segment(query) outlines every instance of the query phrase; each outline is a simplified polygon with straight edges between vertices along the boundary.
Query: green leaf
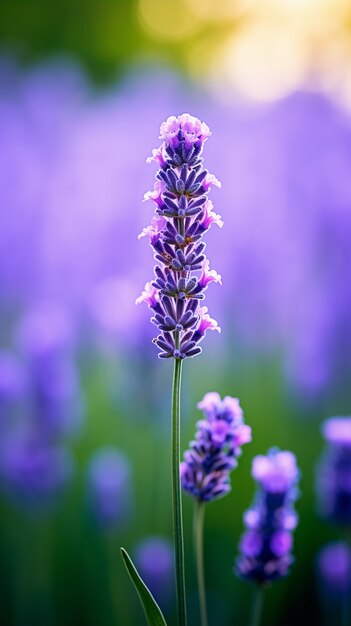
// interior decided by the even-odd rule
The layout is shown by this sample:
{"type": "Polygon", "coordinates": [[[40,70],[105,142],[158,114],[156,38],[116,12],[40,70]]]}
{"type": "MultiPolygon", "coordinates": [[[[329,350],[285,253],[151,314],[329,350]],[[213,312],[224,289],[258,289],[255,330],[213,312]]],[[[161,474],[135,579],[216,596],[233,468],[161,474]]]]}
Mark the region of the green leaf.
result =
{"type": "Polygon", "coordinates": [[[144,610],[149,626],[167,626],[167,625],[161,610],[152,594],[141,578],[136,569],[130,557],[124,548],[121,548],[121,553],[125,566],[137,592],[144,610]]]}

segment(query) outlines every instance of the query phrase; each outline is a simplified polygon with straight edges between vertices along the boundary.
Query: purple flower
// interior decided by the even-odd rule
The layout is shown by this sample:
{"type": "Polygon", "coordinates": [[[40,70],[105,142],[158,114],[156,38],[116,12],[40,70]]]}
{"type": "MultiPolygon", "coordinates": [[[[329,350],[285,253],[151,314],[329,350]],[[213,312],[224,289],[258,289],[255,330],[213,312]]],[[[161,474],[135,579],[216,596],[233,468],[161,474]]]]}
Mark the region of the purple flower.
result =
{"type": "Polygon", "coordinates": [[[254,458],[252,470],[252,475],[265,491],[273,493],[287,492],[296,479],[297,473],[296,458],[293,453],[286,451],[283,452],[278,451],[267,456],[259,455],[254,458]]]}
{"type": "Polygon", "coordinates": [[[200,240],[213,222],[222,225],[221,218],[214,213],[206,195],[212,185],[220,186],[219,181],[203,167],[201,155],[204,143],[211,134],[207,125],[189,114],[184,114],[177,117],[171,116],[161,124],[160,135],[163,143],[159,150],[153,152],[153,159],[157,160],[160,166],[153,191],[145,194],[144,198],[153,200],[156,206],[156,215],[153,219],[151,225],[143,230],[140,236],[149,235],[155,259],[159,263],[155,268],[155,280],[152,284],[156,291],[150,297],[147,293],[151,291],[150,284],[137,302],[146,301],[155,314],[152,320],[161,332],[154,341],[160,350],[159,357],[183,359],[201,353],[200,343],[208,329],[220,331],[218,324],[207,315],[207,309],[199,305],[210,282],[221,282],[221,277],[213,270],[209,271],[209,263],[204,254],[205,244],[200,240]]]}
{"type": "Polygon", "coordinates": [[[142,302],[146,302],[149,306],[151,308],[155,310],[159,307],[159,303],[160,299],[158,290],[156,288],[150,281],[145,284],[144,290],[140,296],[136,300],[136,305],[142,302]]]}
{"type": "Polygon", "coordinates": [[[291,553],[293,541],[292,532],[297,524],[297,516],[293,506],[298,494],[297,485],[299,474],[295,457],[291,452],[272,449],[267,456],[256,456],[253,462],[252,474],[257,483],[257,492],[253,505],[244,515],[244,522],[246,529],[240,541],[240,554],[236,562],[236,573],[243,578],[250,580],[258,584],[268,583],[287,575],[293,560],[291,553]]]}
{"type": "Polygon", "coordinates": [[[350,623],[351,572],[351,550],[349,545],[345,542],[337,541],[324,545],[317,554],[316,565],[317,580],[320,594],[320,601],[325,619],[325,623],[346,625],[350,623]]]}
{"type": "Polygon", "coordinates": [[[173,588],[173,569],[174,565],[173,550],[171,542],[163,537],[154,536],[146,538],[139,543],[134,550],[135,562],[138,569],[143,579],[153,594],[163,602],[169,602],[172,596],[173,588]]]}
{"type": "Polygon", "coordinates": [[[179,146],[178,134],[180,130],[180,123],[179,119],[174,116],[170,116],[166,121],[161,124],[160,129],[160,134],[159,138],[164,140],[167,145],[179,146]]]}
{"type": "Polygon", "coordinates": [[[210,130],[207,125],[186,112],[178,117],[170,116],[166,121],[161,124],[159,138],[164,140],[166,146],[170,146],[173,148],[178,148],[182,140],[187,148],[194,146],[201,147],[211,134],[210,130]]]}
{"type": "Polygon", "coordinates": [[[204,412],[208,420],[213,420],[221,416],[225,416],[229,419],[231,418],[236,422],[242,421],[243,416],[243,412],[238,398],[227,396],[222,400],[218,392],[208,392],[198,404],[197,407],[204,412]]]}
{"type": "Polygon", "coordinates": [[[143,229],[143,231],[139,234],[138,239],[139,239],[147,235],[150,237],[150,241],[153,246],[157,242],[159,238],[161,233],[165,227],[167,223],[165,218],[161,216],[157,216],[152,218],[151,225],[143,229]]]}
{"type": "Polygon", "coordinates": [[[241,446],[251,441],[251,428],[244,424],[242,411],[238,399],[227,396],[222,401],[218,393],[212,392],[205,395],[202,401],[198,404],[198,408],[202,409],[206,417],[197,423],[197,429],[195,440],[190,443],[190,448],[184,454],[184,460],[180,465],[182,489],[200,501],[209,501],[225,495],[230,492],[230,473],[237,465],[237,459],[241,453],[241,446]]]}
{"type": "Polygon", "coordinates": [[[120,526],[126,522],[130,516],[131,510],[131,470],[129,461],[126,456],[113,447],[106,447],[96,452],[91,459],[89,464],[87,481],[88,497],[89,507],[93,517],[100,525],[106,528],[115,528],[120,526]]]}
{"type": "Polygon", "coordinates": [[[343,592],[347,591],[351,593],[351,551],[348,545],[342,542],[334,542],[326,545],[321,549],[318,555],[317,562],[318,570],[323,582],[330,591],[343,592]]]}
{"type": "Polygon", "coordinates": [[[214,270],[210,270],[209,267],[209,263],[208,259],[205,259],[202,265],[201,270],[201,274],[199,280],[201,287],[205,288],[212,281],[221,283],[221,276],[214,270]]]}
{"type": "Polygon", "coordinates": [[[193,339],[196,341],[200,341],[205,335],[207,330],[214,330],[220,333],[221,329],[218,324],[218,322],[209,316],[208,312],[208,307],[198,307],[199,322],[196,329],[193,335],[193,339]]]}
{"type": "Polygon", "coordinates": [[[351,417],[334,417],[327,420],[323,423],[322,430],[324,436],[327,442],[333,445],[338,445],[343,447],[347,447],[351,448],[351,417]]]}
{"type": "Polygon", "coordinates": [[[216,214],[213,210],[213,204],[211,200],[207,199],[204,206],[204,212],[203,219],[201,225],[204,230],[207,230],[211,225],[213,223],[217,224],[221,229],[224,223],[220,215],[216,214]]]}
{"type": "Polygon", "coordinates": [[[318,507],[321,514],[332,522],[348,525],[351,525],[351,417],[334,417],[325,421],[322,426],[322,432],[327,443],[327,447],[317,465],[316,481],[318,502],[318,507]]]}

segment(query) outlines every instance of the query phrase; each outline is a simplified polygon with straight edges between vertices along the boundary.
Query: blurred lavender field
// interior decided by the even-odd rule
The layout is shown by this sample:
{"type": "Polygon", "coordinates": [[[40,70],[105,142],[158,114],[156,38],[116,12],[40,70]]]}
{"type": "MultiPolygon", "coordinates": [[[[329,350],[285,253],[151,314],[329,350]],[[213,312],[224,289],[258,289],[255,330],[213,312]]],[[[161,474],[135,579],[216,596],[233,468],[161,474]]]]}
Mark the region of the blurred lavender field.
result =
{"type": "MultiPolygon", "coordinates": [[[[208,245],[224,284],[213,288],[208,297],[210,310],[222,328],[222,335],[210,338],[204,354],[194,366],[191,362],[185,382],[184,443],[193,435],[196,405],[204,393],[213,389],[240,396],[255,440],[236,477],[232,495],[208,516],[210,606],[220,606],[223,626],[248,612],[235,604],[247,592],[231,575],[243,511],[250,503],[249,471],[252,455],[275,443],[295,450],[302,470],[301,530],[297,532],[296,578],[273,597],[267,624],[288,624],[282,619],[301,619],[288,623],[310,625],[316,617],[317,594],[312,564],[316,549],[335,534],[317,519],[313,499],[314,464],[321,445],[319,422],[330,414],[349,413],[351,362],[351,116],[318,91],[299,91],[273,104],[256,105],[238,101],[230,106],[163,67],[139,66],[107,89],[94,87],[78,64],[63,58],[22,70],[9,55],[0,59],[0,306],[0,484],[2,493],[0,530],[1,580],[7,593],[0,619],[6,625],[140,624],[143,619],[119,564],[118,548],[121,542],[133,546],[147,573],[163,577],[165,605],[174,606],[168,582],[171,559],[169,555],[168,368],[156,360],[148,312],[134,303],[150,274],[150,256],[147,242],[136,237],[150,221],[153,207],[141,200],[153,181],[154,166],[144,163],[156,144],[160,121],[185,110],[207,121],[214,135],[208,143],[206,165],[222,181],[222,191],[214,190],[210,195],[225,224],[222,230],[211,229],[208,245]],[[153,544],[165,567],[161,574],[146,563],[153,544]],[[111,497],[123,505],[110,508],[111,497]]],[[[190,507],[186,505],[186,523],[190,524],[190,507]]],[[[190,565],[190,587],[196,589],[190,565]]]]}
{"type": "Polygon", "coordinates": [[[152,179],[152,167],[144,166],[155,140],[160,120],[181,108],[197,114],[208,121],[214,133],[208,148],[208,164],[222,182],[222,192],[213,191],[216,211],[222,215],[226,227],[220,232],[211,232],[210,248],[216,251],[217,269],[223,276],[223,287],[212,292],[212,307],[223,328],[222,348],[228,344],[228,333],[246,348],[269,351],[282,350],[284,367],[289,381],[304,393],[318,395],[346,383],[351,370],[350,291],[351,180],[348,175],[351,158],[351,130],[349,116],[322,95],[313,92],[297,93],[272,106],[242,105],[225,106],[182,82],[178,76],[148,67],[136,71],[108,91],[96,92],[78,67],[65,61],[40,66],[23,74],[7,59],[1,61],[1,181],[3,210],[1,214],[1,301],[4,321],[12,322],[27,307],[49,299],[69,309],[73,324],[85,329],[98,328],[122,349],[146,344],[144,333],[150,333],[147,314],[133,305],[148,276],[146,242],[138,246],[137,235],[151,218],[152,208],[140,202],[152,179]]]}

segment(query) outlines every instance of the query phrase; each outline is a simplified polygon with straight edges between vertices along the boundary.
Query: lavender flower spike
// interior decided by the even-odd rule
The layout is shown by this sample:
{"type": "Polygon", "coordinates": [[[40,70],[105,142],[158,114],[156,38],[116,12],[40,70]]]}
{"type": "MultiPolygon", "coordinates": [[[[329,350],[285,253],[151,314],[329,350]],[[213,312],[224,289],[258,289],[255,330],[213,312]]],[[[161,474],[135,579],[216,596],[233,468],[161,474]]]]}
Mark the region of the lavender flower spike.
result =
{"type": "Polygon", "coordinates": [[[271,449],[267,456],[258,455],[253,460],[252,475],[257,482],[257,492],[253,505],[244,515],[246,530],[241,539],[240,546],[241,554],[236,561],[236,573],[243,578],[254,582],[260,586],[286,576],[293,561],[291,551],[293,542],[292,533],[297,524],[297,515],[293,506],[298,494],[297,484],[299,476],[295,455],[288,451],[281,451],[277,449],[271,449]]]}
{"type": "Polygon", "coordinates": [[[334,417],[325,421],[322,426],[322,431],[325,439],[328,445],[317,467],[317,490],[319,509],[321,514],[332,522],[347,525],[351,525],[351,417],[334,417]]]}
{"type": "Polygon", "coordinates": [[[205,419],[200,420],[197,424],[197,429],[195,440],[190,443],[190,448],[184,453],[184,460],[180,466],[182,488],[200,502],[207,502],[225,495],[230,491],[230,473],[237,465],[237,459],[241,453],[241,446],[251,441],[251,428],[244,423],[242,410],[238,399],[227,396],[222,400],[219,394],[215,392],[206,394],[197,407],[205,413],[205,419]]]}
{"type": "Polygon", "coordinates": [[[189,114],[183,114],[177,117],[173,116],[161,124],[160,137],[164,141],[159,149],[154,151],[150,160],[155,160],[159,166],[153,191],[147,192],[144,198],[155,202],[156,214],[148,227],[143,230],[139,237],[149,236],[155,259],[158,263],[155,268],[155,281],[147,284],[144,293],[136,302],[146,301],[154,314],[152,321],[161,333],[153,340],[160,350],[159,357],[182,359],[201,353],[200,343],[209,328],[221,332],[217,322],[211,319],[200,303],[210,282],[221,282],[221,276],[214,270],[209,270],[209,263],[205,256],[205,243],[201,240],[213,222],[221,227],[223,223],[220,217],[212,211],[212,205],[207,196],[212,186],[220,186],[219,181],[203,167],[201,155],[204,143],[211,134],[207,125],[189,114]]]}

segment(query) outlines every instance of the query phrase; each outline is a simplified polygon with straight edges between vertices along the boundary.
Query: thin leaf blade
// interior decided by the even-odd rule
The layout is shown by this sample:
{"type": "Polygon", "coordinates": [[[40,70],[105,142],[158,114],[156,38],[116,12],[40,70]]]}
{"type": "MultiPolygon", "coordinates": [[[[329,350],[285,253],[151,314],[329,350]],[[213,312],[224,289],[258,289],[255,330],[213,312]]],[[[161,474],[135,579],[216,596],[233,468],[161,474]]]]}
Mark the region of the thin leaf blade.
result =
{"type": "Polygon", "coordinates": [[[138,572],[130,557],[124,548],[120,549],[126,569],[138,595],[147,619],[149,626],[167,626],[167,624],[160,608],[153,596],[151,592],[143,581],[138,572]]]}

